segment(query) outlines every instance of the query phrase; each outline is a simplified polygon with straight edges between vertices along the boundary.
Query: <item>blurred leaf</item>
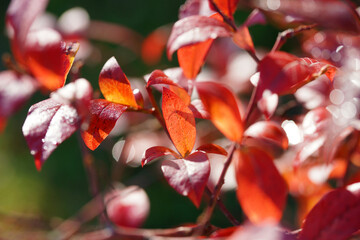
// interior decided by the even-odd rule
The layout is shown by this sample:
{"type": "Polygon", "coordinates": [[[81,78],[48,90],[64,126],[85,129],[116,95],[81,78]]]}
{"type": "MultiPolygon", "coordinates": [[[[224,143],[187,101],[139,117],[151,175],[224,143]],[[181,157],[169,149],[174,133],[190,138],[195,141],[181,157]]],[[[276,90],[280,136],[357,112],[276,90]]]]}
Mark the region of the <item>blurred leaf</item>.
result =
{"type": "Polygon", "coordinates": [[[282,216],[282,213],[286,203],[287,191],[287,187],[285,182],[274,165],[273,160],[267,153],[255,147],[250,147],[248,148],[243,148],[235,152],[235,161],[236,177],[238,185],[237,194],[238,199],[243,210],[251,222],[256,224],[269,221],[279,222],[282,216]]]}
{"type": "Polygon", "coordinates": [[[239,0],[212,0],[214,1],[209,1],[210,6],[214,11],[214,7],[211,2],[213,2],[224,15],[232,19],[233,17],[234,12],[236,11],[237,5],[239,2],[239,0]]]}
{"type": "Polygon", "coordinates": [[[197,82],[196,84],[197,90],[206,110],[209,112],[211,120],[216,127],[230,140],[240,142],[242,138],[243,130],[243,125],[236,99],[232,92],[221,84],[214,82],[197,82]]]}
{"type": "Polygon", "coordinates": [[[156,147],[152,147],[146,150],[143,157],[141,161],[141,165],[143,166],[148,163],[157,158],[164,156],[171,155],[178,159],[182,157],[179,155],[174,151],[166,147],[158,146],[154,146],[156,147]]]}

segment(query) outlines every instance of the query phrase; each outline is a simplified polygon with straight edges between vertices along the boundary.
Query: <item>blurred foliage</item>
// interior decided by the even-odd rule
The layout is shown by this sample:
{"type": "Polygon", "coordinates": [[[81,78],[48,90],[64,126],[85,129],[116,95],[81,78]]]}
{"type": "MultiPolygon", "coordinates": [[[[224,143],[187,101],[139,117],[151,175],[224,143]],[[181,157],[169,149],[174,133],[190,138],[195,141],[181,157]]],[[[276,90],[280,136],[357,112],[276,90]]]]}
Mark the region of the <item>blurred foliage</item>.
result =
{"type": "MultiPolygon", "coordinates": [[[[76,134],[59,146],[44,165],[41,172],[37,171],[22,134],[21,128],[26,116],[27,111],[31,105],[48,97],[38,93],[15,115],[11,117],[5,130],[0,136],[0,223],[2,213],[20,215],[40,216],[46,219],[59,218],[67,218],[77,213],[79,209],[91,199],[87,177],[82,164],[80,148],[76,134]]],[[[76,6],[80,6],[87,10],[92,20],[100,20],[123,25],[145,36],[162,25],[174,23],[178,18],[178,9],[185,0],[134,0],[130,1],[120,0],[105,0],[99,1],[91,0],[50,0],[47,10],[59,17],[64,11],[76,6]]],[[[127,184],[135,184],[143,185],[149,196],[151,204],[151,210],[150,215],[144,227],[164,228],[195,221],[201,210],[195,208],[187,198],[181,196],[170,187],[159,173],[159,164],[154,164],[146,168],[126,168],[123,173],[122,179],[115,179],[127,184]],[[150,184],[147,179],[140,181],[135,178],[140,175],[151,179],[150,184]]],[[[148,66],[143,63],[140,58],[126,48],[109,44],[94,42],[97,47],[104,50],[101,60],[97,65],[85,65],[81,74],[92,83],[95,89],[98,89],[97,81],[99,73],[105,61],[113,55],[117,58],[125,73],[129,76],[141,77],[157,68],[163,68],[176,65],[176,59],[169,63],[164,54],[162,62],[155,66],[148,66]]],[[[95,164],[101,169],[100,173],[102,189],[106,189],[111,179],[110,169],[114,164],[110,149],[115,140],[108,140],[102,147],[94,152],[95,164]]],[[[257,26],[250,29],[254,39],[255,45],[270,48],[276,38],[277,30],[268,26],[257,26]]],[[[9,3],[8,0],[1,0],[0,5],[0,55],[10,52],[8,39],[5,34],[4,23],[5,12],[9,3]]],[[[237,218],[241,218],[242,214],[234,192],[229,192],[224,197],[224,203],[237,218]]],[[[216,212],[214,216],[214,223],[221,227],[230,225],[220,212],[216,212]]],[[[242,10],[237,12],[235,19],[240,23],[248,16],[248,11],[242,10]]],[[[0,64],[0,70],[4,70],[4,65],[0,64]]]]}

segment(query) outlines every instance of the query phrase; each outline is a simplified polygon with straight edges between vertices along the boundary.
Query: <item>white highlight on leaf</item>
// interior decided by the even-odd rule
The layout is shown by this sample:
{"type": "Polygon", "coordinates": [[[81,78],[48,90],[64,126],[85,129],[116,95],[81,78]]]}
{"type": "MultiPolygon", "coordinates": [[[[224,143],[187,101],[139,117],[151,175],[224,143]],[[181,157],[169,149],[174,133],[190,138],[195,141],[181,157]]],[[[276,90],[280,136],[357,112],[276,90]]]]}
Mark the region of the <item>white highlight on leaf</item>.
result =
{"type": "Polygon", "coordinates": [[[286,120],[282,122],[281,126],[284,130],[287,136],[289,143],[289,145],[295,145],[303,141],[303,136],[299,128],[294,121],[290,120],[286,120]]]}

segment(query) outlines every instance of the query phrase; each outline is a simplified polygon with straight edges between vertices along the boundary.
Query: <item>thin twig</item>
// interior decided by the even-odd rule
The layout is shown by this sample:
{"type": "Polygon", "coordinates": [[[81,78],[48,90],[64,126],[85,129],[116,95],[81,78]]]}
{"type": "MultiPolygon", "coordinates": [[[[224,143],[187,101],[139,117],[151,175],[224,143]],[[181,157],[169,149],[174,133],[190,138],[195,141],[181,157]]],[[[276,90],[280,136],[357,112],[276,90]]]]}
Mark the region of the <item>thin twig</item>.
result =
{"type": "Polygon", "coordinates": [[[306,31],[314,28],[318,25],[317,24],[314,24],[310,25],[302,25],[294,29],[288,29],[278,34],[276,41],[271,51],[271,52],[276,51],[277,51],[284,45],[287,40],[288,39],[304,31],[306,31]]]}
{"type": "Polygon", "coordinates": [[[233,154],[236,148],[236,142],[233,142],[229,150],[229,154],[227,159],[226,160],[222,171],[218,181],[215,187],[212,195],[210,199],[209,203],[207,207],[203,213],[199,218],[198,223],[200,227],[200,232],[196,232],[196,234],[202,234],[203,232],[209,225],[212,214],[217,203],[221,192],[221,189],[225,181],[225,176],[230,165],[232,161],[233,154]]]}

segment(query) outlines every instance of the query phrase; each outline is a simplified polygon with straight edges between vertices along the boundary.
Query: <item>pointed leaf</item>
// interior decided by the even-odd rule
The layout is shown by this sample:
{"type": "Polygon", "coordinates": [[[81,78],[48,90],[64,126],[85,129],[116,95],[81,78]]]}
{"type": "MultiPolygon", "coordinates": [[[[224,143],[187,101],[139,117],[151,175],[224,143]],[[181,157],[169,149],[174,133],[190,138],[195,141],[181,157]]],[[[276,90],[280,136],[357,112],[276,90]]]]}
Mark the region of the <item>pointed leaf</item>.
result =
{"type": "Polygon", "coordinates": [[[292,55],[287,53],[278,51],[279,52],[271,52],[261,60],[259,64],[258,69],[260,73],[260,78],[257,87],[255,101],[258,101],[262,96],[265,90],[268,90],[275,94],[282,95],[293,93],[299,88],[305,84],[313,80],[317,77],[326,72],[326,69],[322,68],[319,69],[317,65],[313,65],[307,61],[303,60],[292,55]]]}
{"type": "Polygon", "coordinates": [[[52,91],[62,87],[65,83],[67,75],[72,65],[75,56],[79,48],[79,43],[71,43],[67,44],[61,40],[61,35],[54,30],[50,29],[42,29],[36,31],[30,32],[27,39],[25,53],[27,66],[36,79],[37,79],[43,88],[52,91]]]}
{"type": "Polygon", "coordinates": [[[173,27],[171,34],[168,41],[167,48],[167,54],[169,59],[171,59],[172,54],[177,50],[182,47],[193,44],[205,41],[209,39],[214,39],[220,37],[228,37],[231,35],[231,31],[227,25],[221,21],[217,19],[209,17],[203,16],[191,16],[182,19],[176,22],[173,27]]]}
{"type": "Polygon", "coordinates": [[[244,136],[245,137],[249,137],[258,139],[264,141],[270,142],[275,144],[284,149],[288,148],[288,140],[287,136],[285,132],[281,126],[275,122],[271,121],[259,121],[252,125],[245,131],[244,136]]]}
{"type": "Polygon", "coordinates": [[[180,67],[183,69],[185,76],[189,79],[195,79],[199,72],[201,67],[204,63],[206,56],[213,41],[213,39],[208,39],[206,41],[182,47],[178,49],[177,54],[180,67]]]}
{"type": "Polygon", "coordinates": [[[134,108],[138,107],[134,96],[132,91],[131,86],[129,81],[116,60],[115,57],[111,57],[105,64],[102,69],[100,73],[99,80],[99,85],[100,89],[106,100],[112,102],[129,106],[134,108]]]}
{"type": "Polygon", "coordinates": [[[85,143],[89,149],[94,150],[99,146],[101,142],[105,139],[114,127],[116,122],[123,113],[125,112],[128,107],[124,105],[114,103],[101,99],[97,99],[90,102],[90,116],[89,125],[87,129],[82,132],[82,137],[85,143]]]}
{"type": "Polygon", "coordinates": [[[237,194],[238,199],[243,210],[251,222],[256,223],[260,223],[266,221],[273,221],[277,222],[281,219],[283,210],[286,203],[287,187],[285,182],[274,165],[273,160],[266,152],[254,147],[247,148],[244,148],[235,152],[235,159],[236,177],[238,185],[237,194]]]}
{"type": "Polygon", "coordinates": [[[254,25],[259,24],[265,25],[266,23],[266,19],[263,13],[258,9],[254,9],[248,17],[244,23],[245,26],[249,27],[254,25]]]}
{"type": "Polygon", "coordinates": [[[206,153],[210,153],[222,155],[227,156],[227,151],[218,145],[214,144],[204,144],[196,149],[196,151],[202,151],[206,153]]]}
{"type": "Polygon", "coordinates": [[[162,107],[164,118],[168,132],[176,148],[183,157],[189,154],[192,150],[195,143],[196,136],[195,119],[192,112],[184,102],[174,93],[164,87],[163,94],[162,107]]]}
{"type": "Polygon", "coordinates": [[[43,163],[57,147],[61,143],[75,132],[79,125],[79,120],[80,120],[75,108],[69,105],[59,103],[50,98],[34,105],[30,108],[26,119],[22,128],[22,130],[32,154],[35,159],[35,164],[38,170],[40,170],[43,163]]]}
{"type": "Polygon", "coordinates": [[[209,161],[206,154],[202,152],[195,152],[184,159],[168,160],[163,161],[161,168],[164,175],[170,186],[171,186],[179,193],[184,196],[186,196],[193,202],[196,207],[199,207],[203,193],[209,177],[210,171],[210,166],[209,161]]]}
{"type": "Polygon", "coordinates": [[[16,112],[20,108],[21,108],[30,97],[37,88],[36,81],[29,76],[25,75],[21,75],[16,73],[12,71],[4,71],[0,73],[0,118],[6,119],[16,112]]]}
{"type": "Polygon", "coordinates": [[[241,25],[233,36],[233,38],[232,38],[236,45],[245,50],[250,52],[255,53],[254,45],[249,31],[247,26],[245,25],[241,25]]]}
{"type": "MultiPolygon", "coordinates": [[[[214,2],[219,10],[225,15],[230,18],[233,18],[233,15],[236,10],[239,0],[213,0],[212,2],[214,2]]],[[[211,4],[211,1],[209,1],[210,5],[210,7],[214,9],[214,6],[211,4]]]]}
{"type": "Polygon", "coordinates": [[[243,132],[243,125],[237,103],[235,97],[231,91],[222,85],[218,83],[212,82],[198,82],[196,85],[199,95],[206,109],[210,114],[210,118],[214,125],[228,138],[233,141],[241,141],[242,136],[243,132]]]}
{"type": "Polygon", "coordinates": [[[178,159],[179,158],[181,158],[181,156],[179,155],[174,151],[166,147],[158,146],[154,146],[156,147],[152,147],[146,150],[142,159],[141,162],[142,167],[146,164],[157,158],[164,156],[171,155],[178,159]]]}
{"type": "Polygon", "coordinates": [[[346,189],[339,188],[328,193],[319,201],[306,217],[300,236],[299,240],[347,240],[356,232],[360,229],[360,204],[359,183],[351,185],[346,189]],[[357,191],[349,191],[352,187],[357,187],[357,191]]]}

